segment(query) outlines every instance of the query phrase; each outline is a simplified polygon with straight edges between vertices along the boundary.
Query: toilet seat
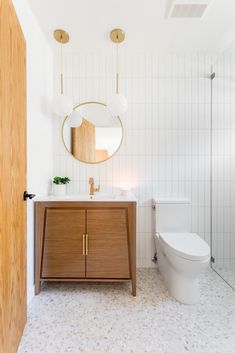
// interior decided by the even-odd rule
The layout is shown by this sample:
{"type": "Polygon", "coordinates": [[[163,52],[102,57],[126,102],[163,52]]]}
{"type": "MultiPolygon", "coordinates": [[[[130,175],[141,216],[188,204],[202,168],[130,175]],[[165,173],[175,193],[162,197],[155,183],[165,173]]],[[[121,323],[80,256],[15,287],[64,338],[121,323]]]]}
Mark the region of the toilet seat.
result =
{"type": "Polygon", "coordinates": [[[207,243],[195,233],[159,233],[159,237],[163,243],[167,248],[178,256],[185,259],[192,261],[207,261],[210,257],[210,249],[207,243]]]}

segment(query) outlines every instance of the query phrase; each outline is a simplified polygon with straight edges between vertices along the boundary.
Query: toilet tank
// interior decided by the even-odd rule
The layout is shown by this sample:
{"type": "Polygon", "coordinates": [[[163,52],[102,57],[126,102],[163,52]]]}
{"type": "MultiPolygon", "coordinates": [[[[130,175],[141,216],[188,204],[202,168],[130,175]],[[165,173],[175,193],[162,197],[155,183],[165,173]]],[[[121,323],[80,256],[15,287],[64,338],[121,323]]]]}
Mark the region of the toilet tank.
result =
{"type": "Polygon", "coordinates": [[[171,232],[171,233],[178,232],[191,232],[191,203],[189,199],[185,198],[153,198],[153,220],[154,232],[162,233],[166,233],[171,232]]]}

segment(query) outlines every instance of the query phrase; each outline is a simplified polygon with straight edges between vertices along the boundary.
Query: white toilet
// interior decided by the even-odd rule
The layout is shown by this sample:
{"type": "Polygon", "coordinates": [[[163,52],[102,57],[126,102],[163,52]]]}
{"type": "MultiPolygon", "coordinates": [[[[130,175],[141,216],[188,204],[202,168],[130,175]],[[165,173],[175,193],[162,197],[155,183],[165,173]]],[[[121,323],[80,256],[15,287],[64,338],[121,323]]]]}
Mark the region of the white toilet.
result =
{"type": "Polygon", "coordinates": [[[157,261],[160,272],[171,295],[180,302],[186,304],[194,304],[199,300],[200,292],[199,293],[198,277],[201,273],[208,265],[210,261],[210,249],[207,243],[200,237],[196,234],[190,233],[191,223],[191,207],[190,200],[186,199],[153,199],[154,223],[154,237],[156,249],[157,261]]]}

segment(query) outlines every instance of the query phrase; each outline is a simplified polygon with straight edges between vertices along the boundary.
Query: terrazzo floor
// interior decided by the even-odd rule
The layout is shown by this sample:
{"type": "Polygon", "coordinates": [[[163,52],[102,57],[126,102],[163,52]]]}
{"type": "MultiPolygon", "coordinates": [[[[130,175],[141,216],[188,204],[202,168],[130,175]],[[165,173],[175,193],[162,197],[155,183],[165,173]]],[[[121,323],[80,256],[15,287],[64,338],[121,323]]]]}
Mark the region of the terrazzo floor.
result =
{"type": "Polygon", "coordinates": [[[170,297],[157,270],[153,269],[140,269],[138,273],[138,289],[136,298],[131,296],[129,284],[77,284],[71,283],[63,284],[53,283],[45,285],[40,295],[34,298],[30,304],[28,322],[19,348],[18,353],[136,353],[235,353],[235,293],[213,270],[208,270],[201,278],[202,297],[199,304],[192,306],[182,305],[170,297]]]}
{"type": "Polygon", "coordinates": [[[229,285],[235,289],[235,270],[233,269],[226,269],[218,267],[218,269],[215,265],[214,269],[229,285]]]}

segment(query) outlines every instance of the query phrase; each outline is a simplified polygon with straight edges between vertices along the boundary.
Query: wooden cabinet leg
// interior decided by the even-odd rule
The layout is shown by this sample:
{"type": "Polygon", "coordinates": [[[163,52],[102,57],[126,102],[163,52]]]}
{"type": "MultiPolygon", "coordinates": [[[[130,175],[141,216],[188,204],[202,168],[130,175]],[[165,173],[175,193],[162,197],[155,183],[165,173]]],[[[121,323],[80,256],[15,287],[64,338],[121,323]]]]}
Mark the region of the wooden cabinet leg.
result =
{"type": "Polygon", "coordinates": [[[136,278],[132,279],[131,284],[132,282],[132,294],[135,298],[136,294],[136,278]]]}
{"type": "Polygon", "coordinates": [[[36,281],[35,286],[35,295],[38,295],[40,293],[41,289],[41,281],[39,280],[40,281],[36,281]]]}

